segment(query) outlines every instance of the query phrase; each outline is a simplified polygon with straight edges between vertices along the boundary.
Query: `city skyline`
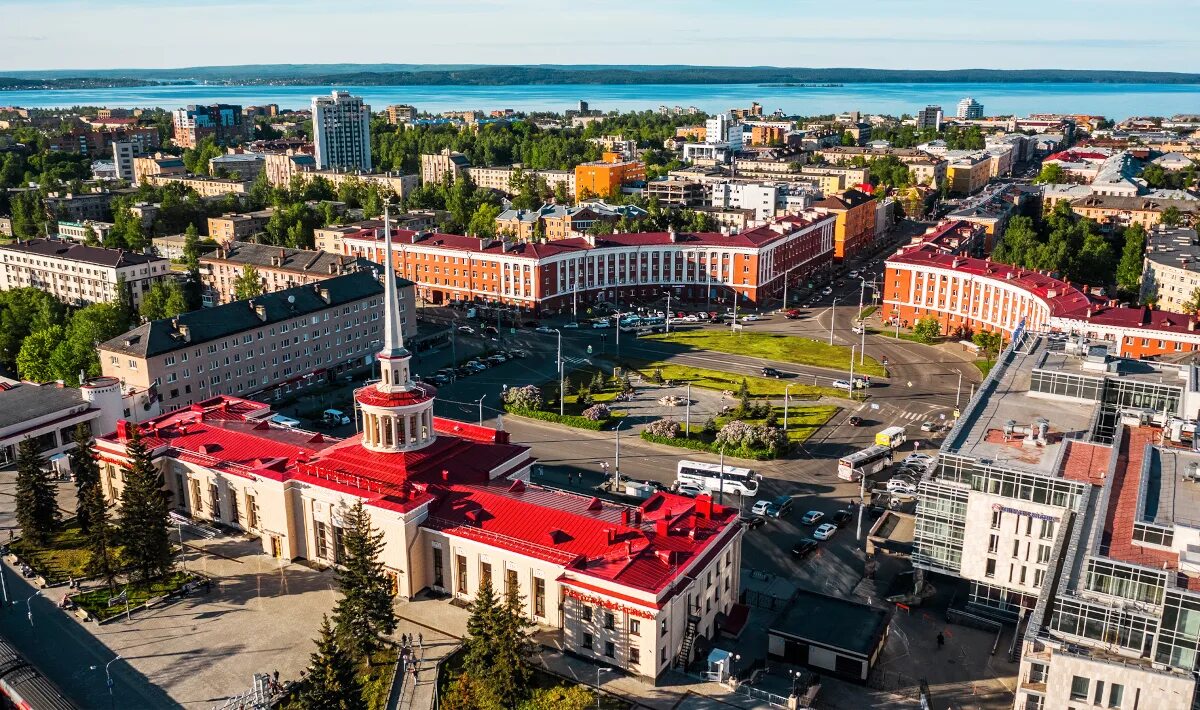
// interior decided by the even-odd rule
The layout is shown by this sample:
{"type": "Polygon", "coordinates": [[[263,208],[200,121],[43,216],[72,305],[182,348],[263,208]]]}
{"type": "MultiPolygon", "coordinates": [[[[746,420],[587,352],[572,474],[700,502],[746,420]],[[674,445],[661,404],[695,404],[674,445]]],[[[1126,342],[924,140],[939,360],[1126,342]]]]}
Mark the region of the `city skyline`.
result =
{"type": "Polygon", "coordinates": [[[120,0],[99,7],[70,0],[43,2],[0,2],[0,11],[17,20],[0,33],[9,51],[2,71],[177,67],[181,66],[270,63],[328,63],[617,64],[693,64],[743,66],[895,68],[929,70],[969,68],[1188,71],[1198,67],[1180,65],[1179,57],[1200,56],[1200,41],[1186,29],[1200,22],[1200,7],[1155,0],[1139,3],[1140,14],[1169,13],[1173,21],[1160,24],[1153,42],[1127,36],[1124,18],[1127,5],[1108,0],[1092,3],[1064,0],[1048,3],[1019,0],[1006,6],[1004,15],[983,16],[973,2],[950,7],[925,0],[868,3],[856,17],[846,17],[839,7],[804,2],[785,7],[759,2],[741,4],[668,2],[647,6],[620,0],[615,7],[593,8],[519,1],[511,3],[452,1],[432,7],[394,6],[370,0],[335,7],[308,1],[283,5],[265,0],[227,7],[239,15],[233,23],[228,12],[196,13],[193,6],[174,0],[156,4],[150,13],[142,0],[120,0]],[[179,52],[179,35],[161,28],[186,25],[195,36],[205,36],[203,58],[179,52]],[[290,51],[261,41],[263,26],[278,26],[281,12],[287,12],[290,51]],[[356,36],[353,53],[327,38],[356,36]],[[112,43],[114,31],[140,37],[137,43],[112,43]],[[636,11],[638,22],[613,23],[613,18],[636,11]],[[694,61],[691,51],[703,51],[703,62],[694,61]],[[53,36],[39,28],[54,26],[53,36]],[[65,12],[76,21],[61,22],[65,12]]]}

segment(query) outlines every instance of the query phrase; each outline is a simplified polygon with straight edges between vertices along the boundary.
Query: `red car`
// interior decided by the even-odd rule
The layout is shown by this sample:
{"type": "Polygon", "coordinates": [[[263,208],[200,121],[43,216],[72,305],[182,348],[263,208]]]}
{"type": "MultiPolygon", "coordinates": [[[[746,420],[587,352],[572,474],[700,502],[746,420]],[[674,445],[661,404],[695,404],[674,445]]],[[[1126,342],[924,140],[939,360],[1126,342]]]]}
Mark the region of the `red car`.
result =
{"type": "Polygon", "coordinates": [[[789,309],[785,314],[785,318],[790,319],[797,319],[801,317],[802,313],[799,309],[789,309]]]}

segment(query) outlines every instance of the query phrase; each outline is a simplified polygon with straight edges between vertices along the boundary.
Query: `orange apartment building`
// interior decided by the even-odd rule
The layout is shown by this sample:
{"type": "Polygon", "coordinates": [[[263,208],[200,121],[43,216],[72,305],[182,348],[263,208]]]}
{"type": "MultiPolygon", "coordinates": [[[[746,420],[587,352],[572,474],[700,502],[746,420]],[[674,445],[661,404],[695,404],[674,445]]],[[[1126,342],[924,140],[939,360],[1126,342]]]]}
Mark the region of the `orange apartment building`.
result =
{"type": "Polygon", "coordinates": [[[1069,333],[1109,343],[1114,354],[1129,358],[1171,357],[1200,351],[1200,335],[1196,317],[1156,310],[1115,306],[1113,301],[1095,297],[1083,288],[1041,272],[955,254],[926,242],[902,248],[886,262],[882,314],[885,319],[897,319],[905,328],[924,318],[937,318],[943,334],[950,334],[961,328],[973,331],[999,331],[1009,338],[1022,323],[1027,331],[1069,333]]]}
{"type": "Polygon", "coordinates": [[[579,164],[575,169],[575,197],[577,201],[592,197],[605,197],[620,189],[623,185],[646,180],[645,164],[639,161],[623,160],[618,152],[605,152],[603,160],[579,164]]]}
{"type": "Polygon", "coordinates": [[[836,216],[834,260],[839,262],[853,257],[872,242],[875,234],[876,205],[873,197],[855,189],[849,189],[839,195],[829,195],[824,199],[813,204],[814,208],[825,211],[836,216]]]}
{"type": "MultiPolygon", "coordinates": [[[[667,288],[680,300],[701,303],[730,302],[735,293],[744,305],[758,304],[782,294],[785,272],[796,282],[830,266],[833,250],[835,217],[812,210],[739,234],[658,232],[570,238],[541,243],[478,239],[466,236],[398,230],[394,258],[398,273],[417,283],[417,296],[428,303],[471,302],[496,302],[517,306],[532,312],[555,311],[595,301],[621,302],[658,300],[667,288]]],[[[347,255],[383,262],[383,239],[376,230],[363,230],[359,235],[344,235],[342,243],[347,255]]]]}

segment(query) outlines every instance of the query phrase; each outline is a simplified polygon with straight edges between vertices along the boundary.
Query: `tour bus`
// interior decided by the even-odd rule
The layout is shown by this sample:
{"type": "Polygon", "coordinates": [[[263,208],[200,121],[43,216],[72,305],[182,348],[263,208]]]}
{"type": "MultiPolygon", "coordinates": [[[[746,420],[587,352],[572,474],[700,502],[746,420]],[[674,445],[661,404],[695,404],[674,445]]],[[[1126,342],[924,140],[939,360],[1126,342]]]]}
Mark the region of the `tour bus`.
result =
{"type": "Polygon", "coordinates": [[[723,469],[717,464],[680,460],[677,469],[677,483],[696,486],[704,490],[715,492],[735,493],[750,497],[756,496],[759,486],[760,476],[753,470],[725,465],[723,469]]]}
{"type": "Polygon", "coordinates": [[[839,479],[850,481],[857,481],[864,477],[873,475],[881,471],[893,462],[893,450],[890,446],[875,445],[841,458],[838,463],[838,475],[839,479]]]}
{"type": "Polygon", "coordinates": [[[905,428],[901,426],[893,426],[885,429],[877,433],[875,437],[875,445],[889,447],[893,449],[898,448],[907,441],[907,437],[905,428]]]}

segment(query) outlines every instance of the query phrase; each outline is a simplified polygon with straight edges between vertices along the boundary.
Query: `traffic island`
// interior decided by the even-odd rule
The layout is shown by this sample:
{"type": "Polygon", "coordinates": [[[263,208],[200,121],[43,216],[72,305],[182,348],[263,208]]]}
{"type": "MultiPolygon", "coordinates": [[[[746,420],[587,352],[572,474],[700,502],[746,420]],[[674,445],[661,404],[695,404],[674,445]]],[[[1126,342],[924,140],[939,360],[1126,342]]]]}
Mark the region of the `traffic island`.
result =
{"type": "Polygon", "coordinates": [[[860,362],[856,360],[851,367],[852,349],[807,338],[771,333],[758,333],[739,331],[731,333],[724,330],[688,330],[664,334],[644,336],[638,340],[680,346],[690,350],[702,350],[722,352],[774,361],[821,367],[841,371],[853,370],[862,375],[886,377],[887,373],[883,366],[873,358],[867,357],[860,362]]]}
{"type": "Polygon", "coordinates": [[[725,456],[754,460],[769,460],[786,457],[794,447],[800,445],[835,415],[839,407],[828,405],[790,407],[787,414],[787,430],[782,429],[784,408],[759,405],[765,412],[740,412],[741,418],[733,414],[716,417],[699,426],[693,425],[688,433],[683,426],[673,419],[662,419],[647,426],[640,435],[643,441],[710,453],[719,453],[724,449],[725,456]]]}

